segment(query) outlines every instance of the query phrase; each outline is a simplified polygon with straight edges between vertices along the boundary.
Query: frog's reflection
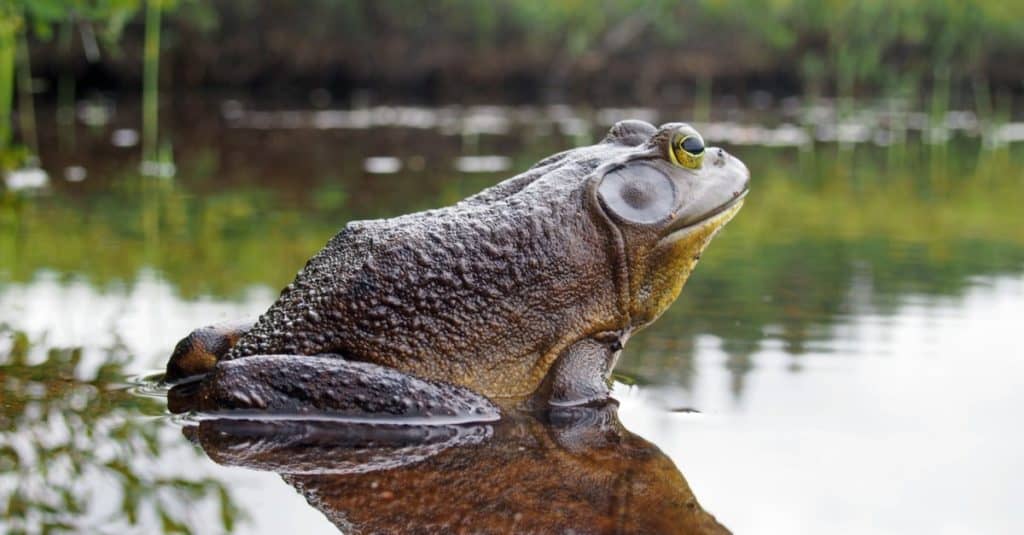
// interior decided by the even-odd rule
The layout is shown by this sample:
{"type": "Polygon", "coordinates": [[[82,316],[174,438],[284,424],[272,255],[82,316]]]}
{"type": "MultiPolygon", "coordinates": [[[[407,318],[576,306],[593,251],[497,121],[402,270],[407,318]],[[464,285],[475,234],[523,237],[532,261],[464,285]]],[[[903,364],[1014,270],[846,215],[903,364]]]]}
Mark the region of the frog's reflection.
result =
{"type": "Polygon", "coordinates": [[[233,419],[205,420],[185,431],[215,462],[277,472],[345,533],[728,533],[727,529],[701,508],[679,470],[657,447],[625,429],[618,420],[615,402],[598,407],[562,409],[542,415],[512,414],[493,424],[461,426],[423,426],[338,423],[326,421],[255,421],[233,419]]]}

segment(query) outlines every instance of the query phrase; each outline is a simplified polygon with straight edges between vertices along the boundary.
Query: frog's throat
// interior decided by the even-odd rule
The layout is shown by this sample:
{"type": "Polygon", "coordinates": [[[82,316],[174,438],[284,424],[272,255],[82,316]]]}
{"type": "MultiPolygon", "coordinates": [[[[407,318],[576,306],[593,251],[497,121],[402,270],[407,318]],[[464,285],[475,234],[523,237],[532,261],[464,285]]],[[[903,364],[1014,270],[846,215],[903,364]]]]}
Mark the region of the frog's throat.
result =
{"type": "Polygon", "coordinates": [[[654,321],[675,302],[696,266],[702,253],[717,233],[739,212],[743,202],[739,200],[721,211],[699,222],[673,232],[662,238],[654,248],[658,253],[658,269],[664,276],[652,276],[648,274],[642,281],[635,281],[641,286],[634,289],[637,295],[646,296],[635,302],[631,315],[634,320],[633,330],[640,329],[654,321]]]}

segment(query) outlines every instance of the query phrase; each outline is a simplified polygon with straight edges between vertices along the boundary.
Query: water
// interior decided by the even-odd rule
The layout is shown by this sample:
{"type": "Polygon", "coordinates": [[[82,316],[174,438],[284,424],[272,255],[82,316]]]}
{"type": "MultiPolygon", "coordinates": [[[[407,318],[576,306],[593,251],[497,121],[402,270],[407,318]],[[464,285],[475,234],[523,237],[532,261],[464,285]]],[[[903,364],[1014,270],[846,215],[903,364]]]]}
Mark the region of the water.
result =
{"type": "MultiPolygon", "coordinates": [[[[322,477],[274,474],[311,471],[296,453],[339,439],[331,429],[243,429],[218,442],[197,420],[167,416],[164,397],[145,376],[160,369],[176,340],[200,324],[259,315],[311,254],[348,220],[393,215],[454,202],[557,150],[595,140],[609,121],[628,116],[667,121],[686,114],[647,109],[501,108],[371,108],[366,110],[294,111],[229,102],[182,109],[167,131],[175,161],[141,178],[129,109],[94,101],[82,110],[103,109],[103,121],[44,136],[43,172],[0,195],[0,492],[0,531],[39,531],[46,526],[101,533],[188,530],[204,533],[334,532],[331,509],[318,510],[293,488],[344,490],[335,508],[390,504],[386,518],[415,513],[414,489],[434,492],[449,459],[463,459],[467,477],[445,480],[467,498],[443,502],[455,512],[474,496],[498,499],[472,483],[489,480],[527,489],[546,480],[519,452],[554,456],[541,463],[565,487],[573,474],[662,474],[648,482],[655,492],[625,509],[639,526],[672,516],[664,500],[684,496],[736,533],[1012,533],[1024,527],[1016,497],[1024,493],[1023,435],[1016,425],[1024,360],[1017,331],[1024,306],[1023,147],[1010,136],[1014,127],[951,114],[941,135],[920,116],[907,114],[905,132],[871,109],[838,127],[827,109],[788,108],[777,115],[727,109],[702,129],[745,161],[753,173],[753,189],[743,210],[710,247],[680,298],[660,321],[631,341],[617,369],[618,419],[591,415],[552,431],[550,425],[528,419],[434,438],[446,446],[420,463],[349,477],[340,467],[366,466],[362,453],[393,463],[411,440],[401,433],[361,450],[334,450],[322,477]],[[608,433],[646,453],[654,464],[630,465],[598,439],[608,433]],[[603,455],[602,462],[584,469],[557,451],[574,443],[580,456],[603,455]],[[246,458],[258,442],[279,457],[246,458]],[[522,442],[541,428],[554,442],[522,442]],[[295,437],[327,436],[311,446],[295,437]]],[[[520,528],[543,513],[524,491],[500,503],[520,528]]],[[[590,484],[604,500],[622,499],[617,486],[590,484]]],[[[557,505],[567,511],[583,503],[569,499],[557,505]]]]}

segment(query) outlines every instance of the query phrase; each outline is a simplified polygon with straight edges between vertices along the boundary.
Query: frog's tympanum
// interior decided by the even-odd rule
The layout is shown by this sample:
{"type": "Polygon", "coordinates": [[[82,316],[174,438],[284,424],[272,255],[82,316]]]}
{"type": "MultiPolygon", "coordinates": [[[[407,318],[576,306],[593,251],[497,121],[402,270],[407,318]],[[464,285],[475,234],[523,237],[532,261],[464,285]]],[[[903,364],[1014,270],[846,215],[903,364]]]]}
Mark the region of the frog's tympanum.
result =
{"type": "Polygon", "coordinates": [[[701,507],[682,474],[660,449],[622,427],[617,417],[615,402],[593,407],[560,408],[551,412],[555,420],[529,413],[512,413],[498,422],[458,426],[441,426],[341,424],[329,421],[288,421],[204,420],[185,431],[216,463],[277,472],[344,533],[403,534],[409,533],[654,534],[719,535],[730,532],[701,507]]]}
{"type": "Polygon", "coordinates": [[[196,331],[179,344],[168,365],[166,379],[177,382],[195,376],[196,409],[207,411],[234,409],[290,411],[318,410],[344,414],[439,415],[497,417],[495,402],[515,398],[546,406],[573,406],[608,397],[610,372],[630,335],[654,321],[674,301],[711,238],[739,211],[750,180],[746,166],[722,149],[706,147],[699,133],[687,124],[669,123],[657,128],[642,121],[623,121],[613,126],[602,142],[546,157],[526,171],[449,207],[382,220],[351,222],[306,264],[267,312],[253,324],[209,327],[196,331]]]}

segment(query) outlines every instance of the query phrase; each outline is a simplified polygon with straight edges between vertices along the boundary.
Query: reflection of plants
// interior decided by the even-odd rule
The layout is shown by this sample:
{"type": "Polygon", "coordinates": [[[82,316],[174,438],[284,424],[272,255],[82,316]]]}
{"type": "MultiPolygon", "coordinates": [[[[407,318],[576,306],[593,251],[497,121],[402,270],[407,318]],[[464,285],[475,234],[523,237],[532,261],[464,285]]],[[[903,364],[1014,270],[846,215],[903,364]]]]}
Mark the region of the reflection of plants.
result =
{"type": "Polygon", "coordinates": [[[199,529],[231,531],[239,515],[224,485],[211,478],[191,477],[158,465],[160,458],[168,454],[168,443],[183,445],[183,441],[156,416],[163,414],[163,401],[136,395],[127,388],[124,369],[128,356],[114,352],[84,381],[81,350],[50,349],[42,360],[33,358],[27,337],[0,325],[0,339],[9,338],[12,345],[7,355],[0,355],[0,505],[0,530],[8,533],[70,531],[85,533],[123,533],[126,529],[159,528],[166,532],[187,532],[199,529]],[[194,511],[198,503],[219,511],[216,518],[203,518],[194,511]]]}

